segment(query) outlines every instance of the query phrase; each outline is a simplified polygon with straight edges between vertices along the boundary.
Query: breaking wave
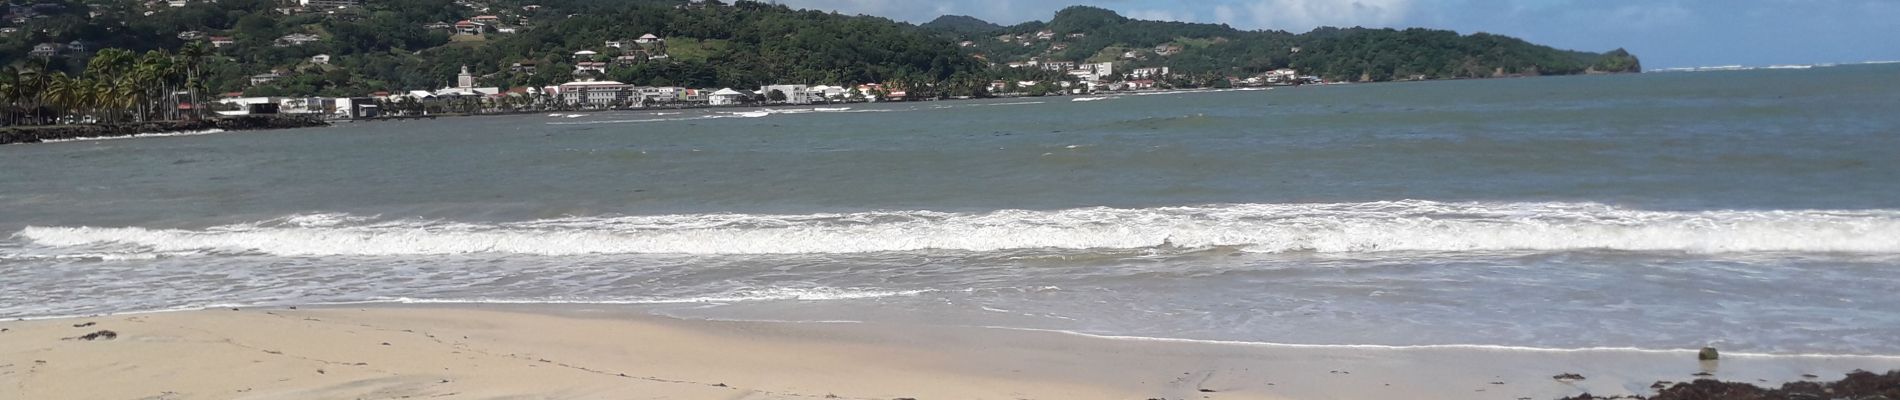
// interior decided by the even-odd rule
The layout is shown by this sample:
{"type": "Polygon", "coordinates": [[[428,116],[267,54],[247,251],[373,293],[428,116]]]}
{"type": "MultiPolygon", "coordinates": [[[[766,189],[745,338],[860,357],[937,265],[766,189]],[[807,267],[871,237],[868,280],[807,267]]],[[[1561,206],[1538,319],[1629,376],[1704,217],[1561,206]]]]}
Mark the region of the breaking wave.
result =
{"type": "Polygon", "coordinates": [[[980,252],[1041,249],[1139,249],[1190,250],[1227,247],[1252,252],[1449,252],[1607,250],[1706,253],[1767,252],[1900,253],[1900,210],[1674,211],[1648,211],[1591,203],[1454,203],[1423,201],[1316,204],[1244,204],[1128,209],[1005,210],[976,213],[892,211],[790,215],[710,214],[565,218],[503,223],[474,223],[319,214],[296,215],[264,221],[191,230],[132,227],[28,227],[13,235],[35,247],[87,252],[112,251],[207,254],[263,254],[287,256],[362,255],[432,255],[486,253],[549,255],[620,254],[825,254],[945,250],[980,252]]]}

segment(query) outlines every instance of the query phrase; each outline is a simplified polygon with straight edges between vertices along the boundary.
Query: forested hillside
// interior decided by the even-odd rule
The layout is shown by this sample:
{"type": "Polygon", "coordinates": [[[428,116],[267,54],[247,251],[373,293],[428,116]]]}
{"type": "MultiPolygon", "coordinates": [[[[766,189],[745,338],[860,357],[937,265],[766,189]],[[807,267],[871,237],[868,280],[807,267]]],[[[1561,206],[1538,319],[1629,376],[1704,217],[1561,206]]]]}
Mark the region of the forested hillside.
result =
{"type": "MultiPolygon", "coordinates": [[[[983,32],[963,30],[934,29],[940,37],[974,42],[969,51],[997,61],[1026,61],[1032,58],[1049,61],[1126,62],[1132,67],[1167,66],[1178,72],[1194,74],[1243,75],[1276,68],[1292,68],[1332,80],[1359,81],[1471,78],[1516,75],[1571,74],[1590,72],[1640,72],[1640,62],[1621,49],[1602,54],[1555,49],[1504,36],[1481,33],[1461,35],[1453,31],[1422,29],[1321,28],[1301,35],[1282,31],[1241,31],[1224,25],[1134,20],[1104,9],[1089,7],[1073,7],[1060,11],[1047,23],[1034,22],[983,32]]],[[[973,26],[973,22],[963,21],[955,26],[973,26]]]]}
{"type": "Polygon", "coordinates": [[[1103,9],[1072,6],[1048,21],[1004,27],[969,17],[951,16],[919,27],[882,18],[801,10],[753,1],[621,0],[364,0],[359,6],[315,9],[272,0],[164,1],[102,0],[43,0],[11,6],[0,34],[0,62],[16,71],[63,71],[78,78],[101,48],[177,54],[193,42],[207,54],[192,54],[187,85],[204,92],[246,92],[253,95],[358,95],[381,90],[430,89],[448,86],[464,65],[486,86],[550,85],[574,79],[576,62],[613,60],[601,77],[635,84],[702,87],[748,87],[781,82],[841,84],[895,82],[946,88],[944,92],[972,92],[991,79],[1057,78],[1062,74],[1006,67],[1010,61],[1121,61],[1126,67],[1169,66],[1177,72],[1207,76],[1243,76],[1286,66],[1340,80],[1489,77],[1499,75],[1637,71],[1641,65],[1626,52],[1596,53],[1562,51],[1503,36],[1419,29],[1322,29],[1300,35],[1277,31],[1242,31],[1220,25],[1132,20],[1103,9]],[[648,34],[665,39],[664,48],[607,45],[648,34]],[[473,33],[454,24],[480,20],[473,33]],[[594,56],[575,57],[582,50],[599,52],[594,56]],[[272,80],[253,79],[260,74],[275,74],[272,80]]]}

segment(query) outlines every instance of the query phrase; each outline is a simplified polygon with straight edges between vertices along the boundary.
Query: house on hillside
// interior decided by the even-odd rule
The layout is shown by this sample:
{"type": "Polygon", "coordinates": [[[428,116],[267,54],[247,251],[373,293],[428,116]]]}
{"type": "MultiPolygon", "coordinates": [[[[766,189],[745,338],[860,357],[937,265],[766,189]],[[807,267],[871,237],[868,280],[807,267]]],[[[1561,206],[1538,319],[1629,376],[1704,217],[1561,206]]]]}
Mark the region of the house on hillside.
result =
{"type": "Polygon", "coordinates": [[[214,48],[221,48],[234,45],[235,41],[232,37],[224,36],[209,36],[209,41],[214,48]]]}
{"type": "Polygon", "coordinates": [[[625,48],[625,45],[623,41],[605,41],[604,46],[608,48],[613,48],[618,49],[625,48]]]}
{"type": "Polygon", "coordinates": [[[599,53],[591,50],[581,50],[573,53],[573,59],[580,61],[590,61],[594,59],[599,53]]]}
{"type": "Polygon", "coordinates": [[[649,33],[642,36],[636,39],[634,43],[643,44],[654,44],[663,43],[665,40],[653,34],[649,33]]]}
{"type": "Polygon", "coordinates": [[[1051,40],[1055,37],[1055,33],[1053,31],[1046,30],[1035,33],[1035,40],[1051,40]]]}
{"type": "Polygon", "coordinates": [[[645,62],[648,58],[643,51],[637,51],[633,53],[619,56],[613,59],[613,63],[616,65],[623,65],[621,66],[633,65],[645,62]]]}
{"type": "Polygon", "coordinates": [[[1174,44],[1163,44],[1155,47],[1153,51],[1158,55],[1163,56],[1171,56],[1180,53],[1183,49],[1182,45],[1174,44]]]}
{"type": "Polygon", "coordinates": [[[538,63],[534,60],[523,60],[511,64],[509,67],[510,72],[527,73],[531,74],[536,72],[538,63]]]}
{"type": "Polygon", "coordinates": [[[1139,79],[1148,79],[1165,77],[1170,74],[1170,67],[1152,67],[1150,68],[1138,68],[1130,71],[1129,76],[1130,78],[1139,79]]]}
{"type": "Polygon", "coordinates": [[[283,36],[275,40],[273,45],[277,47],[284,47],[299,46],[315,42],[322,39],[316,35],[297,33],[283,36]]]}
{"type": "Polygon", "coordinates": [[[457,25],[445,22],[432,22],[423,25],[422,28],[429,30],[454,30],[457,25]]]}
{"type": "Polygon", "coordinates": [[[483,24],[490,25],[500,24],[501,20],[500,17],[493,15],[481,15],[470,18],[470,21],[483,24]]]}
{"type": "Polygon", "coordinates": [[[268,72],[254,75],[249,78],[249,83],[253,86],[267,84],[283,77],[284,76],[274,71],[268,72]]]}
{"type": "Polygon", "coordinates": [[[1067,71],[1075,68],[1076,63],[1071,61],[1050,61],[1048,62],[1044,62],[1040,64],[1040,69],[1047,71],[1067,71]]]}
{"type": "Polygon", "coordinates": [[[43,43],[34,46],[34,47],[29,53],[30,56],[39,57],[52,57],[58,55],[62,47],[56,43],[43,43]]]}
{"type": "Polygon", "coordinates": [[[308,9],[328,9],[355,7],[361,5],[361,0],[298,0],[299,5],[308,9]]]}
{"type": "Polygon", "coordinates": [[[321,65],[326,65],[330,64],[331,56],[326,54],[321,54],[310,57],[310,63],[321,65]]]}
{"type": "Polygon", "coordinates": [[[453,26],[458,34],[471,35],[477,35],[483,32],[483,25],[478,23],[467,20],[463,20],[455,23],[453,26]]]}
{"type": "Polygon", "coordinates": [[[605,74],[608,63],[604,62],[586,61],[575,63],[574,74],[578,75],[587,73],[600,74],[605,74]]]}
{"type": "Polygon", "coordinates": [[[186,31],[178,33],[176,37],[182,40],[191,41],[202,39],[207,35],[202,31],[193,31],[186,31]]]}

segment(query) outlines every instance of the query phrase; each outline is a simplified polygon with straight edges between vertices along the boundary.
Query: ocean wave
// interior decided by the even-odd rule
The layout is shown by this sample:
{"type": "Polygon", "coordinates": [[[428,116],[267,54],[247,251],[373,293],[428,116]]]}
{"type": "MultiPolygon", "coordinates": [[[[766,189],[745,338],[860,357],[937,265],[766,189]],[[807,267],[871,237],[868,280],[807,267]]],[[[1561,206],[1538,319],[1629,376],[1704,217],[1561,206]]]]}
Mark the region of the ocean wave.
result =
{"type": "Polygon", "coordinates": [[[894,297],[908,297],[931,292],[935,290],[884,290],[880,289],[816,287],[812,288],[774,288],[738,290],[714,295],[683,297],[633,297],[629,298],[555,297],[527,298],[416,298],[404,297],[380,299],[371,302],[410,304],[612,304],[616,305],[718,303],[729,303],[771,301],[805,301],[860,300],[894,297]]]}
{"type": "Polygon", "coordinates": [[[385,220],[334,214],[288,216],[267,221],[190,230],[131,227],[82,227],[28,226],[13,236],[40,248],[102,249],[205,254],[258,253],[286,256],[363,255],[430,255],[492,253],[547,255],[624,254],[829,254],[944,250],[980,252],[1043,249],[1134,249],[1193,250],[1235,248],[1250,252],[1310,252],[1327,253],[1615,250],[1705,253],[1774,252],[1900,254],[1900,210],[1648,211],[1591,203],[1454,203],[1423,201],[1314,204],[1243,204],[1127,209],[1005,210],[976,213],[889,211],[787,215],[751,214],[703,214],[567,218],[501,223],[469,223],[407,219],[385,220]]]}
{"type": "Polygon", "coordinates": [[[149,133],[142,133],[133,135],[115,136],[80,137],[76,138],[56,139],[44,140],[45,143],[70,142],[115,140],[139,138],[194,136],[222,133],[227,131],[216,128],[203,130],[149,133]]]}

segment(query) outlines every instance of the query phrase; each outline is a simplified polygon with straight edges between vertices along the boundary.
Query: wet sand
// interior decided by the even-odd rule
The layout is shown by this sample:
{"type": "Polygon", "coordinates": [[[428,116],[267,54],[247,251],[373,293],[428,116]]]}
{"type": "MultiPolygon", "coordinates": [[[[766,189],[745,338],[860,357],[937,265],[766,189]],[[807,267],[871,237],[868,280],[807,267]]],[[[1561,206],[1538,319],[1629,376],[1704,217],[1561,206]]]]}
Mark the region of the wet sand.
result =
{"type": "Polygon", "coordinates": [[[396,399],[400,398],[649,399],[1365,399],[1549,399],[1580,394],[1645,394],[1656,380],[1687,381],[1704,371],[1719,379],[1767,385],[1806,379],[1833,380],[1854,369],[1885,370],[1900,368],[1900,358],[1731,355],[1714,364],[1699,363],[1692,352],[1650,352],[1619,350],[1555,351],[1461,347],[1417,348],[1286,346],[1102,338],[1055,332],[841,323],[782,323],[673,320],[615,308],[528,306],[397,307],[215,310],[0,322],[0,399],[396,399]],[[1561,381],[1552,377],[1564,373],[1582,374],[1584,381],[1561,381]],[[85,340],[77,337],[104,330],[116,333],[85,340]]]}

